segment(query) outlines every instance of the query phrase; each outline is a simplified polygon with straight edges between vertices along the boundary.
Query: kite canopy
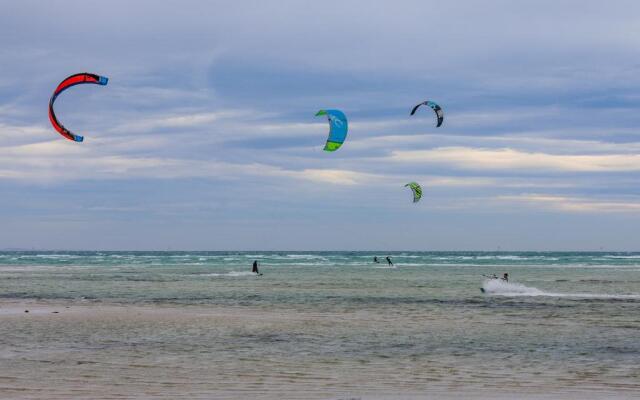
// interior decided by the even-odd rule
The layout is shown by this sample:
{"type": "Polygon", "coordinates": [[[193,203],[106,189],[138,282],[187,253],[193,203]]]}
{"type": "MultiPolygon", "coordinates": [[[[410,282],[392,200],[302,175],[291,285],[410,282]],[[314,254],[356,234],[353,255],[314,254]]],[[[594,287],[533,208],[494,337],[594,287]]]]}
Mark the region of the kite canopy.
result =
{"type": "Polygon", "coordinates": [[[107,85],[108,79],[109,78],[89,73],[80,73],[69,76],[60,83],[55,90],[49,102],[49,118],[56,131],[66,138],[73,141],[79,142],[83,142],[83,136],[77,135],[71,132],[60,123],[57,118],[54,111],[53,105],[58,95],[67,89],[75,85],[88,83],[102,85],[107,85]]]}
{"type": "Polygon", "coordinates": [[[330,127],[330,132],[324,150],[327,151],[334,151],[341,147],[345,140],[347,135],[348,127],[347,119],[345,115],[342,111],[329,109],[330,110],[321,110],[316,113],[316,116],[326,115],[328,119],[330,127]]]}
{"type": "Polygon", "coordinates": [[[413,193],[413,202],[416,203],[421,199],[422,195],[422,191],[421,187],[418,183],[414,182],[410,182],[405,185],[405,187],[410,187],[413,193]]]}
{"type": "Polygon", "coordinates": [[[444,114],[442,109],[439,105],[434,102],[430,101],[424,101],[424,102],[417,104],[412,110],[410,115],[414,115],[417,110],[420,106],[425,105],[429,106],[436,113],[437,119],[437,127],[440,127],[442,125],[444,118],[444,114]]]}

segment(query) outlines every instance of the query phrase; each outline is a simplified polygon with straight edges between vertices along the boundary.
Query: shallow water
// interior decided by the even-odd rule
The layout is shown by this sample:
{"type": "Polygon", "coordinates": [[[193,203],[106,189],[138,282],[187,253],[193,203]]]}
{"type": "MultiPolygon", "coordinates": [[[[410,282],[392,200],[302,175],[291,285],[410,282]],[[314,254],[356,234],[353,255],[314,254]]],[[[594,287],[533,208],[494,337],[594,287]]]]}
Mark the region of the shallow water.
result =
{"type": "Polygon", "coordinates": [[[390,253],[396,268],[371,263],[374,253],[332,252],[228,253],[208,252],[172,253],[70,252],[48,253],[14,252],[0,254],[0,398],[107,398],[111,397],[268,398],[634,398],[640,395],[640,253],[390,253]],[[485,279],[483,275],[510,273],[511,283],[485,279]],[[259,259],[263,277],[249,273],[253,259],[259,259]]]}

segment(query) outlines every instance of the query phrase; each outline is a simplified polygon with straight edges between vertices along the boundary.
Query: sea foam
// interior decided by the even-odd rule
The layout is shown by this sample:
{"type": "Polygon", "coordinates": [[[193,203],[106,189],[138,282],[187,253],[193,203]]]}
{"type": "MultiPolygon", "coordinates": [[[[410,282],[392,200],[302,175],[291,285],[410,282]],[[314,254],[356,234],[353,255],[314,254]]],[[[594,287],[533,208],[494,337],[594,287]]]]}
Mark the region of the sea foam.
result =
{"type": "Polygon", "coordinates": [[[236,277],[251,276],[255,276],[257,275],[253,272],[249,271],[230,271],[232,272],[224,273],[214,273],[202,274],[199,276],[225,277],[236,277]]]}
{"type": "Polygon", "coordinates": [[[610,294],[588,293],[557,293],[544,291],[534,287],[528,287],[521,283],[507,282],[501,279],[488,279],[483,282],[482,288],[487,295],[496,295],[509,297],[526,296],[539,296],[558,297],[584,299],[640,299],[640,295],[636,294],[610,294]]]}

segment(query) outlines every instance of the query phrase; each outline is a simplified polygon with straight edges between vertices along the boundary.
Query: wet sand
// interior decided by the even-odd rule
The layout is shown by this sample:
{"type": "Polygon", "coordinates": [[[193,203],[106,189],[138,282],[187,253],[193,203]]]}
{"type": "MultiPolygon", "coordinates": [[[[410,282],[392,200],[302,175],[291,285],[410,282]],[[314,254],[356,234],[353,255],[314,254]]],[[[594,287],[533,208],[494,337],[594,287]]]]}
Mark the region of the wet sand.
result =
{"type": "MultiPolygon", "coordinates": [[[[362,312],[343,314],[280,309],[271,311],[258,307],[135,305],[100,304],[87,302],[49,302],[3,300],[0,304],[0,399],[70,399],[83,398],[102,399],[147,398],[233,399],[244,398],[277,399],[460,399],[467,398],[490,399],[599,399],[603,398],[634,399],[640,392],[640,381],[622,377],[618,381],[589,372],[576,375],[556,376],[553,371],[522,369],[520,360],[504,355],[505,370],[492,369],[493,359],[484,371],[474,355],[413,355],[399,347],[395,357],[382,352],[375,357],[362,357],[340,341],[350,341],[349,332],[362,330],[383,332],[395,328],[389,325],[391,314],[362,312]]],[[[450,322],[434,321],[434,332],[461,329],[454,317],[450,322]]],[[[376,347],[376,341],[370,337],[366,345],[376,347]]]]}

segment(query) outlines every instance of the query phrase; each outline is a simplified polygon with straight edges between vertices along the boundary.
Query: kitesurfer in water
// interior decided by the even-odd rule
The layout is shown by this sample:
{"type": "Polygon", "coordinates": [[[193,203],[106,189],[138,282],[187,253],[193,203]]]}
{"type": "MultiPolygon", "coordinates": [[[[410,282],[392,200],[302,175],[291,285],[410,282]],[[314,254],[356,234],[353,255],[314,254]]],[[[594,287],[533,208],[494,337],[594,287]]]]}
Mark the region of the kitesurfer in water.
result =
{"type": "Polygon", "coordinates": [[[506,282],[510,281],[509,280],[509,275],[508,273],[504,273],[502,278],[501,279],[506,282]]]}
{"type": "Polygon", "coordinates": [[[379,263],[379,261],[377,257],[378,256],[374,256],[373,261],[375,263],[379,263]]]}
{"type": "Polygon", "coordinates": [[[394,265],[389,256],[387,256],[386,258],[386,262],[387,261],[389,266],[394,266],[394,265]]]}
{"type": "Polygon", "coordinates": [[[257,274],[258,276],[259,274],[258,265],[258,261],[256,260],[254,260],[252,268],[252,272],[257,274]]]}

